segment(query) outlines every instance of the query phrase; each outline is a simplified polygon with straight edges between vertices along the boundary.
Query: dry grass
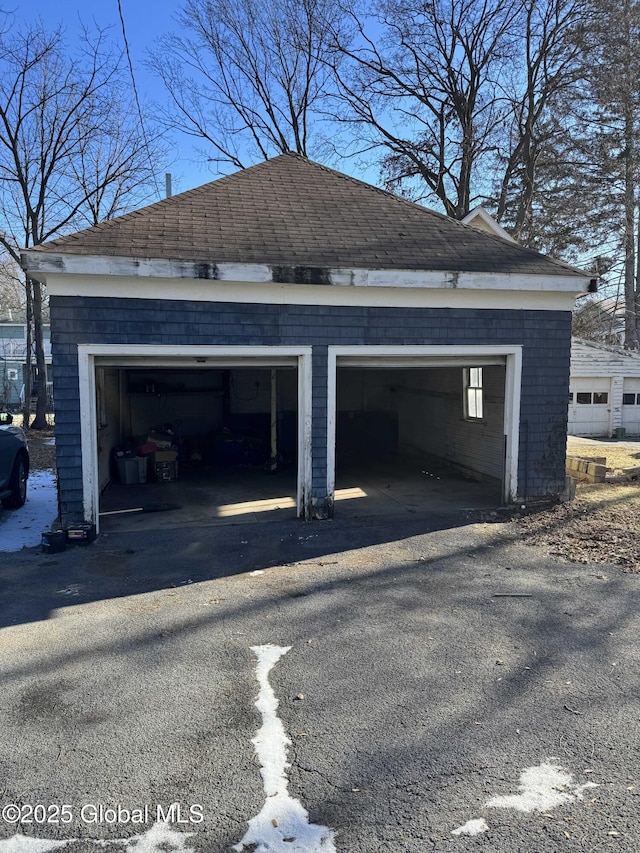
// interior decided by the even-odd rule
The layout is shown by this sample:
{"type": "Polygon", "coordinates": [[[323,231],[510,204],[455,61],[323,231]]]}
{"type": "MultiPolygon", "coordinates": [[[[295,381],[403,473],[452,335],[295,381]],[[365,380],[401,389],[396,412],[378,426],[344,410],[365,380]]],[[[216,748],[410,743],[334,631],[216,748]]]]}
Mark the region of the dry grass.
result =
{"type": "Polygon", "coordinates": [[[56,450],[51,431],[38,431],[30,430],[27,435],[29,450],[31,470],[44,470],[46,469],[55,470],[56,466],[56,450]]]}
{"type": "MultiPolygon", "coordinates": [[[[599,484],[578,484],[575,501],[560,503],[516,520],[517,531],[527,543],[545,546],[552,554],[574,562],[585,563],[606,563],[618,565],[628,572],[640,573],[640,484],[607,482],[599,484]]],[[[569,437],[566,454],[586,458],[605,457],[609,475],[617,475],[628,469],[640,467],[640,442],[628,442],[576,441],[569,437]]]]}

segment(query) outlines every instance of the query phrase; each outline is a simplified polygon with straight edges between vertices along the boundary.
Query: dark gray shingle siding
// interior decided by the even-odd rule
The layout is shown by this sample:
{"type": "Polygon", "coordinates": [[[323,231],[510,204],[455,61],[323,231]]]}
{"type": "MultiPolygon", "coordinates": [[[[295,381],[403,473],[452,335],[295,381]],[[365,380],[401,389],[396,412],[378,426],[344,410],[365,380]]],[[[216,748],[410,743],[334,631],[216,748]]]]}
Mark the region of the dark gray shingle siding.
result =
{"type": "Polygon", "coordinates": [[[570,348],[570,313],[541,311],[308,306],[160,301],[137,299],[62,297],[51,297],[53,363],[57,405],[56,420],[62,517],[82,516],[82,483],[77,353],[77,343],[204,345],[313,345],[313,439],[313,498],[322,502],[326,480],[326,424],[327,344],[460,345],[523,344],[523,359],[519,477],[521,497],[530,499],[559,494],[564,484],[564,435],[566,430],[570,348]]]}

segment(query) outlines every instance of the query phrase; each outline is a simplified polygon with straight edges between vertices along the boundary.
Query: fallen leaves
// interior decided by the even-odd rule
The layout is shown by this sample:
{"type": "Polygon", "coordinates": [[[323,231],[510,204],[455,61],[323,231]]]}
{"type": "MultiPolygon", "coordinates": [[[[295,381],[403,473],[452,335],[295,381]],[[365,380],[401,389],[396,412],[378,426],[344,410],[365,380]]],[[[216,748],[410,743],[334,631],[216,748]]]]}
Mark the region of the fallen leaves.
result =
{"type": "MultiPolygon", "coordinates": [[[[526,543],[547,546],[553,555],[578,563],[615,563],[628,572],[640,572],[640,488],[636,486],[605,484],[579,490],[575,500],[567,503],[558,504],[517,519],[516,524],[519,533],[526,543]]],[[[606,579],[604,575],[600,575],[599,580],[606,579]]]]}

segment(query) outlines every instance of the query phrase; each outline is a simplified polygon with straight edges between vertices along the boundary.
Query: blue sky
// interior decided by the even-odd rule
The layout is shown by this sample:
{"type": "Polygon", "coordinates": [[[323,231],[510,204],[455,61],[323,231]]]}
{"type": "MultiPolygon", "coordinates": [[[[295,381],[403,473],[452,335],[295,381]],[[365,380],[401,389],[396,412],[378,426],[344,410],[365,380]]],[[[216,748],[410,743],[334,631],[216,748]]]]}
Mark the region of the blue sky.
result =
{"type": "MultiPolygon", "coordinates": [[[[164,85],[144,66],[147,55],[161,36],[175,28],[175,19],[184,4],[184,0],[120,0],[136,83],[142,104],[154,101],[161,102],[165,99],[164,85]]],[[[70,45],[77,36],[81,22],[90,26],[95,22],[100,28],[111,27],[113,40],[122,48],[124,44],[117,0],[88,0],[84,3],[73,0],[8,0],[14,5],[2,5],[16,24],[32,22],[40,18],[47,27],[63,26],[70,45]]],[[[203,161],[202,149],[207,145],[176,131],[171,141],[170,153],[167,163],[162,165],[157,178],[157,183],[163,194],[165,185],[165,172],[172,174],[172,187],[175,194],[203,184],[221,176],[214,166],[203,161]]],[[[353,159],[333,160],[326,165],[376,185],[379,176],[377,168],[368,167],[353,159]]]]}
{"type": "MultiPolygon", "coordinates": [[[[137,87],[142,101],[163,99],[163,86],[144,66],[145,53],[154,46],[155,40],[174,26],[173,17],[181,8],[181,0],[121,0],[121,4],[137,87]]],[[[71,42],[78,30],[80,20],[90,26],[94,20],[100,27],[112,27],[112,35],[119,45],[123,46],[122,32],[118,8],[118,0],[90,0],[82,4],[75,0],[21,0],[17,4],[4,6],[16,22],[29,22],[39,18],[48,26],[54,27],[59,24],[63,26],[71,42]]],[[[187,137],[176,137],[172,152],[173,162],[167,164],[164,170],[172,172],[174,192],[180,192],[214,179],[216,175],[205,165],[196,162],[198,157],[187,137]]],[[[164,174],[159,177],[164,188],[164,174]]]]}

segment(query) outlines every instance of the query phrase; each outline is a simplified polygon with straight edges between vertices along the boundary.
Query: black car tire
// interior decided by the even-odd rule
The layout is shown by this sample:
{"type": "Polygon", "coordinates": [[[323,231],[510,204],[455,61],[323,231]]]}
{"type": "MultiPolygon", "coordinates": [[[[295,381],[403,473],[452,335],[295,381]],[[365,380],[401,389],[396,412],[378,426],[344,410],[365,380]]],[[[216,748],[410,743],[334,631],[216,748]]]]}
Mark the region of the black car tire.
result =
{"type": "Polygon", "coordinates": [[[2,501],[3,507],[16,509],[22,507],[26,501],[27,491],[27,482],[28,472],[26,460],[21,453],[15,460],[9,484],[11,491],[11,495],[2,501]]]}

